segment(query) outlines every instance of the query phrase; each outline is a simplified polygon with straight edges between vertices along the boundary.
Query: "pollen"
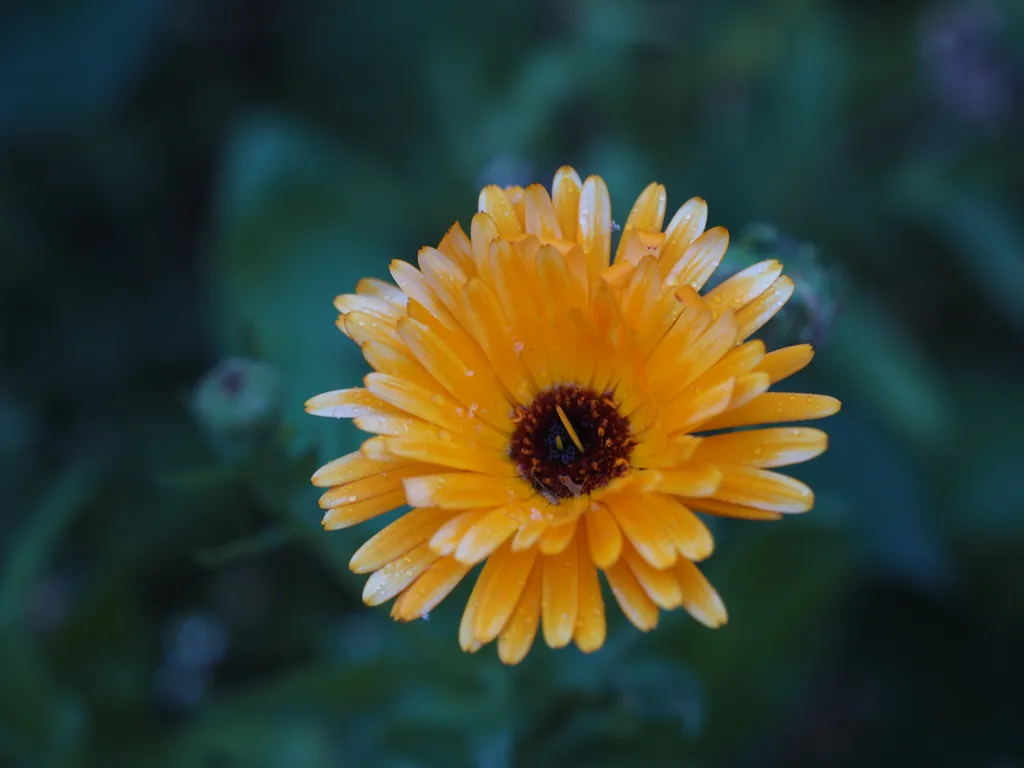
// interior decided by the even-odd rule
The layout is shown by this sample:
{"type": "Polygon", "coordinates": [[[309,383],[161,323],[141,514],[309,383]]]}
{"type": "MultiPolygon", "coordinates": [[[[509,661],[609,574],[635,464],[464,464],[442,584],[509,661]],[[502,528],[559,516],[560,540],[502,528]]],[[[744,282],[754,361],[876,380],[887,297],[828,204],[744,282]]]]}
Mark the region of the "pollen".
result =
{"type": "Polygon", "coordinates": [[[627,473],[630,467],[629,457],[635,444],[628,421],[620,412],[611,395],[575,386],[562,386],[540,393],[528,407],[520,408],[515,417],[516,429],[510,441],[510,458],[516,464],[522,477],[532,484],[537,491],[555,504],[558,500],[586,495],[605,486],[612,480],[627,473]]]}

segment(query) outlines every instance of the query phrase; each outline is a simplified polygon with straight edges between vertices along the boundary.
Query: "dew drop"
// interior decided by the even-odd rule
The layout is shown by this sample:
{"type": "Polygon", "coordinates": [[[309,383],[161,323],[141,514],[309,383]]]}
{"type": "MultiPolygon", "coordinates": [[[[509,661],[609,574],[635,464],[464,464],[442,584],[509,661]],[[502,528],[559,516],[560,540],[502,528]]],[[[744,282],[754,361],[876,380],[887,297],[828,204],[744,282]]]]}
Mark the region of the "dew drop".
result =
{"type": "Polygon", "coordinates": [[[475,375],[475,371],[471,369],[467,369],[464,376],[471,377],[475,375]]]}
{"type": "Polygon", "coordinates": [[[446,442],[450,442],[452,439],[452,435],[449,431],[445,430],[440,430],[437,434],[438,438],[446,442]]]}
{"type": "Polygon", "coordinates": [[[525,347],[524,343],[521,341],[515,341],[513,345],[514,350],[517,354],[521,354],[525,347]]]}
{"type": "Polygon", "coordinates": [[[440,406],[444,404],[444,399],[442,395],[436,393],[431,396],[431,402],[436,405],[440,406]]]}

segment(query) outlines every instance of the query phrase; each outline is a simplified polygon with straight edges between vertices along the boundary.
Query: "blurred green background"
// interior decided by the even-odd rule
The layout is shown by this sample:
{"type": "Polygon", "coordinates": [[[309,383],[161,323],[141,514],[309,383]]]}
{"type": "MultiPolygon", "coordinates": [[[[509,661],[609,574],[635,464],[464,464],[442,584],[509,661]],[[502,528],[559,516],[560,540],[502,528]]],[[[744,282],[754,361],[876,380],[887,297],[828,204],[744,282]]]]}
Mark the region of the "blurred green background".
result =
{"type": "Polygon", "coordinates": [[[1024,766],[1024,151],[1024,6],[1019,0],[690,2],[601,0],[331,2],[327,0],[10,0],[0,13],[0,761],[3,766],[451,766],[646,765],[733,766],[1024,766]],[[735,237],[725,272],[766,254],[782,257],[800,289],[770,334],[774,343],[814,340],[820,354],[800,384],[844,399],[844,411],[827,423],[832,450],[796,473],[813,483],[820,501],[813,514],[772,524],[719,520],[708,572],[730,608],[731,623],[715,632],[673,613],[649,636],[634,631],[613,608],[608,647],[594,656],[536,646],[520,668],[503,669],[491,648],[466,657],[455,642],[465,585],[424,623],[394,626],[383,609],[364,609],[346,561],[373,526],[324,535],[309,476],[317,464],[357,445],[351,427],[305,416],[300,403],[315,392],[357,384],[365,369],[355,347],[336,331],[331,298],[440,238],[455,218],[468,226],[481,184],[544,181],[564,162],[607,178],[619,222],[648,180],[668,184],[671,209],[697,193],[735,237]]]}

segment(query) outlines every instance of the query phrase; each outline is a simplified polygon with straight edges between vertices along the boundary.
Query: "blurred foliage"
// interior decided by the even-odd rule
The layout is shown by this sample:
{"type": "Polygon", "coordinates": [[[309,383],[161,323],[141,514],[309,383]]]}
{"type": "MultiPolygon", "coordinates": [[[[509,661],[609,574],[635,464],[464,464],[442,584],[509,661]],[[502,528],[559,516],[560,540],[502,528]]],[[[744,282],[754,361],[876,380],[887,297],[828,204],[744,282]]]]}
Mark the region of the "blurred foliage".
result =
{"type": "Polygon", "coordinates": [[[1015,0],[693,2],[602,0],[476,4],[165,0],[14,0],[0,10],[0,491],[0,764],[16,766],[545,766],[580,760],[584,765],[1024,765],[1024,485],[1024,223],[1024,6],[1015,0]],[[543,181],[563,162],[606,177],[620,218],[649,179],[667,183],[673,206],[698,193],[737,238],[724,272],[772,255],[799,281],[795,299],[768,336],[773,343],[812,339],[819,357],[800,383],[842,397],[846,408],[828,424],[833,449],[797,473],[814,484],[820,502],[812,515],[775,524],[712,521],[720,544],[708,570],[730,609],[731,623],[715,633],[672,614],[650,635],[637,634],[612,608],[609,645],[593,657],[536,646],[520,668],[503,669],[491,649],[465,657],[455,641],[464,588],[417,625],[392,625],[385,611],[364,609],[346,560],[374,525],[325,536],[308,477],[320,462],[352,448],[359,437],[347,426],[305,416],[300,404],[313,393],[355,384],[366,365],[333,325],[332,297],[441,237],[455,218],[468,225],[480,184],[543,181]]]}

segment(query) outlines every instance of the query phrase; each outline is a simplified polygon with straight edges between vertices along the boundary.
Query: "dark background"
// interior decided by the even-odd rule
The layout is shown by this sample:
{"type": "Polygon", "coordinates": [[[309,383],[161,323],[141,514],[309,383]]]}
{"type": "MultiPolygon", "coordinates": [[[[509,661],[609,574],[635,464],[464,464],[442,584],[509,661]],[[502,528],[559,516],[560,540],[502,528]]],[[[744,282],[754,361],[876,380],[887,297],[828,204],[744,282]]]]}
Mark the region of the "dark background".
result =
{"type": "Polygon", "coordinates": [[[556,0],[481,3],[242,0],[11,0],[0,14],[0,761],[2,766],[481,766],[609,765],[780,766],[1024,766],[1024,154],[1024,3],[992,2],[556,0]],[[634,631],[613,608],[608,646],[593,657],[536,646],[520,668],[503,669],[491,648],[466,657],[455,642],[465,586],[424,624],[393,626],[385,609],[364,609],[346,562],[373,525],[325,535],[308,477],[317,465],[357,444],[349,426],[304,415],[300,403],[315,392],[355,385],[365,369],[356,349],[335,330],[331,298],[441,237],[455,218],[468,226],[481,184],[543,181],[563,162],[606,177],[618,221],[650,179],[668,184],[671,210],[698,193],[738,243],[723,270],[767,254],[782,257],[800,289],[771,337],[777,344],[811,338],[820,351],[802,385],[843,398],[843,412],[827,422],[832,449],[800,472],[819,494],[814,513],[775,524],[721,521],[708,571],[730,608],[731,623],[715,632],[673,613],[649,636],[634,631]]]}

